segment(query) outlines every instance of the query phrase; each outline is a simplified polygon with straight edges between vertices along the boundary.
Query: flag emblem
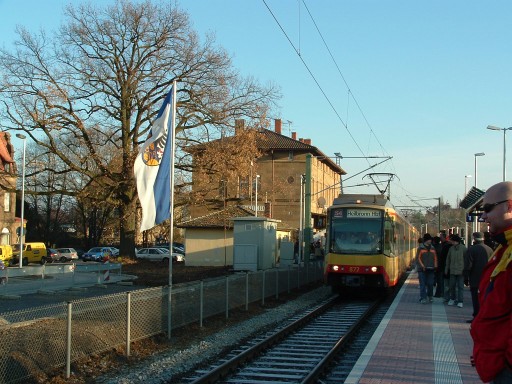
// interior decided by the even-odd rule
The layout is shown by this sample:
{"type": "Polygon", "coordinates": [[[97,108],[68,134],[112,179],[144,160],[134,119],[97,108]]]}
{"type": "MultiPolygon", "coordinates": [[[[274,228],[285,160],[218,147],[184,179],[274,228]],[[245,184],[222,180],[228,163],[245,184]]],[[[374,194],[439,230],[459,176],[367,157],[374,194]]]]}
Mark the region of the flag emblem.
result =
{"type": "Polygon", "coordinates": [[[142,157],[144,164],[148,166],[159,166],[162,160],[163,155],[166,141],[167,137],[159,137],[156,141],[152,143],[146,148],[144,150],[142,157]]]}

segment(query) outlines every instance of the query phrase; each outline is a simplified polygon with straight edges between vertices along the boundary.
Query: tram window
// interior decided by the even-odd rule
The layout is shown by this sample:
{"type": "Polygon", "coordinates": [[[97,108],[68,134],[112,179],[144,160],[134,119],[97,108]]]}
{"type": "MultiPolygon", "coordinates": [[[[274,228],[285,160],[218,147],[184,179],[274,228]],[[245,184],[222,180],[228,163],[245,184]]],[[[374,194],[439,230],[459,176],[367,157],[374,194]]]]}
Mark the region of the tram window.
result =
{"type": "Polygon", "coordinates": [[[394,224],[392,220],[389,216],[386,216],[384,223],[384,254],[391,255],[395,250],[394,224]]]}
{"type": "Polygon", "coordinates": [[[337,220],[331,224],[331,237],[330,252],[341,253],[380,253],[382,248],[381,243],[381,220],[362,219],[360,220],[337,220]]]}

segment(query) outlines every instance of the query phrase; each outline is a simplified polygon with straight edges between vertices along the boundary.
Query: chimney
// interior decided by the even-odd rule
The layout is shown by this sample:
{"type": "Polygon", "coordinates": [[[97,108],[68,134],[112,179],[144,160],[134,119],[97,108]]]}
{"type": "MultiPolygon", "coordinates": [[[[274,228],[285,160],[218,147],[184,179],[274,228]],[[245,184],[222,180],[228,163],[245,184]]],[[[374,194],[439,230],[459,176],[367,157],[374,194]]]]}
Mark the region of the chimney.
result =
{"type": "Polygon", "coordinates": [[[304,143],[308,145],[311,145],[311,140],[309,137],[308,139],[304,139],[304,143]]]}
{"type": "Polygon", "coordinates": [[[235,122],[235,135],[236,135],[242,130],[245,128],[245,120],[243,119],[236,119],[235,122]]]}
{"type": "Polygon", "coordinates": [[[299,142],[304,143],[304,139],[303,138],[299,138],[299,142]]]}
{"type": "Polygon", "coordinates": [[[297,140],[297,133],[296,132],[292,132],[292,138],[293,140],[297,140]]]}
{"type": "Polygon", "coordinates": [[[275,119],[275,131],[277,134],[281,134],[282,130],[282,123],[281,119],[275,119]]]}

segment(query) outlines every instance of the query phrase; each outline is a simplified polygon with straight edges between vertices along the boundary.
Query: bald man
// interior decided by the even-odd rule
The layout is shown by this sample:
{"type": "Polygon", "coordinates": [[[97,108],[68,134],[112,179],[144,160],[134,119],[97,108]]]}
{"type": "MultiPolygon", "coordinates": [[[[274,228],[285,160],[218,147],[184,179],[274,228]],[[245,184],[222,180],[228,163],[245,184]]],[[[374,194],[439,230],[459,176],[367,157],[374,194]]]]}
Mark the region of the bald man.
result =
{"type": "Polygon", "coordinates": [[[484,194],[482,208],[484,212],[481,217],[488,223],[490,233],[494,241],[499,244],[483,271],[479,286],[478,296],[480,309],[472,323],[470,332],[474,342],[473,358],[476,369],[482,381],[496,384],[507,383],[512,383],[512,241],[512,182],[501,182],[490,187],[484,194]]]}

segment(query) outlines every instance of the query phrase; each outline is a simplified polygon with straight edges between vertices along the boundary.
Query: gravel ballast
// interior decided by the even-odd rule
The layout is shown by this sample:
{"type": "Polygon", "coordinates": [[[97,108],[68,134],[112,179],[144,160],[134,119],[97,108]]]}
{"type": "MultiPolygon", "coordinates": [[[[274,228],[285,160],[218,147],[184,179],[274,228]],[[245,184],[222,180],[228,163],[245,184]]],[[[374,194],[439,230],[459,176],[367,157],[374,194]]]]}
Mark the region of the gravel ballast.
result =
{"type": "Polygon", "coordinates": [[[172,348],[165,352],[159,353],[133,366],[126,366],[116,372],[97,377],[95,381],[104,384],[124,384],[143,383],[147,384],[171,382],[175,377],[189,371],[200,364],[213,359],[221,353],[234,346],[251,336],[255,335],[272,326],[277,326],[284,320],[295,314],[315,305],[332,295],[330,287],[323,286],[303,294],[293,300],[273,308],[267,309],[262,313],[210,335],[199,341],[195,340],[188,345],[180,349],[172,348]]]}

